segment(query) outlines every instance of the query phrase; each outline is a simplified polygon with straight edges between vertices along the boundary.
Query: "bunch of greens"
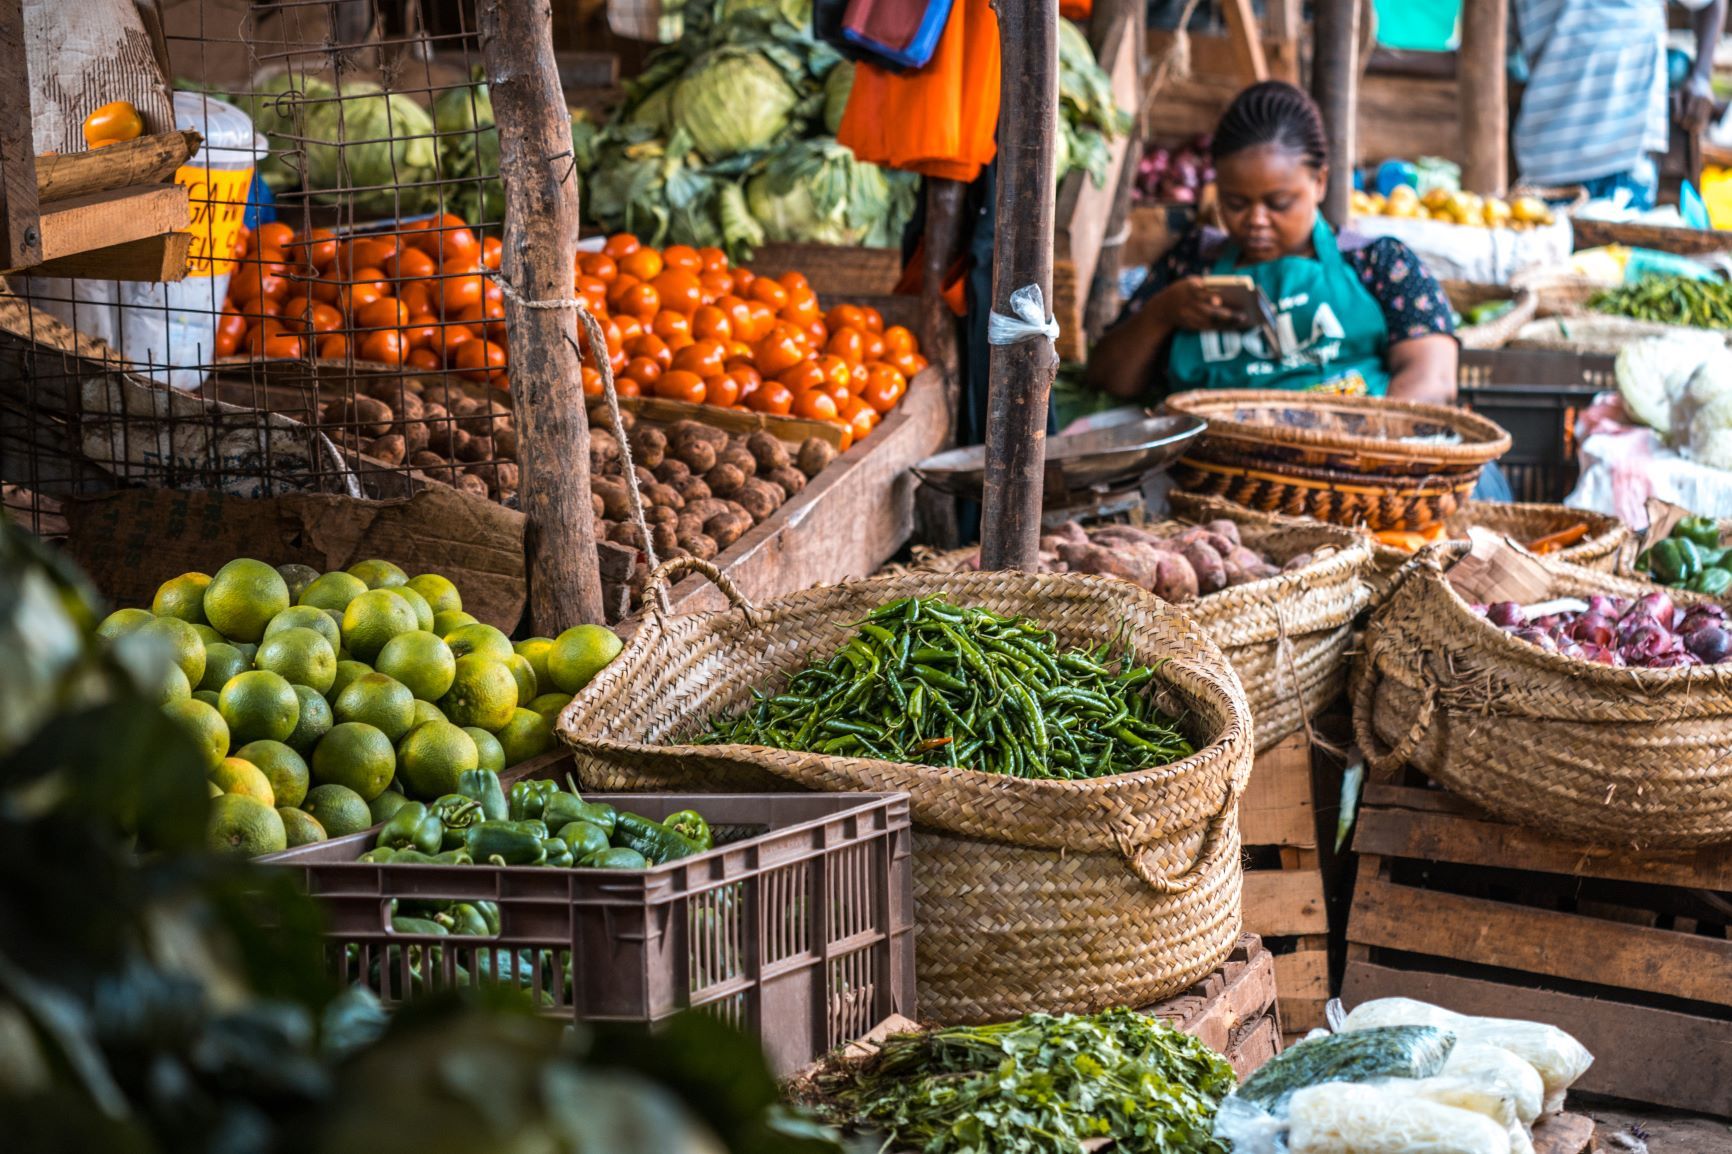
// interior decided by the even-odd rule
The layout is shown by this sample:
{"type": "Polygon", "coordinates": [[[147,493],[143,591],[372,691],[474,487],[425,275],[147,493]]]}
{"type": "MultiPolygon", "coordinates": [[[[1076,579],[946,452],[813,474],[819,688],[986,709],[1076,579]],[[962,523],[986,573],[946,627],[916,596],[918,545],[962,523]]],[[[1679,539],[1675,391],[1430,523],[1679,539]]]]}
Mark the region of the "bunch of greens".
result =
{"type": "Polygon", "coordinates": [[[1072,168],[1086,172],[1097,187],[1104,186],[1110,161],[1109,143],[1130,131],[1131,115],[1115,104],[1110,76],[1100,67],[1084,33],[1069,20],[1059,20],[1060,89],[1060,121],[1059,156],[1054,168],[1060,181],[1072,168]]]}
{"type": "Polygon", "coordinates": [[[499,140],[488,86],[477,78],[475,83],[445,91],[433,102],[433,124],[437,133],[439,167],[442,180],[461,182],[448,191],[443,210],[455,213],[473,226],[501,222],[504,212],[504,193],[499,178],[499,140]]]}
{"type": "Polygon", "coordinates": [[[1719,330],[1732,329],[1732,283],[1724,280],[1702,280],[1680,275],[1649,275],[1636,282],[1600,292],[1588,301],[1589,308],[1599,312],[1644,321],[1719,330]]]}
{"type": "Polygon", "coordinates": [[[841,1154],[829,1131],[785,1112],[755,1043],[710,1017],[687,1015],[655,1033],[624,1027],[581,1029],[534,1015],[518,991],[412,1003],[388,1021],[369,994],[338,991],[326,975],[317,909],[281,875],[209,855],[204,848],[208,800],[202,752],[154,702],[170,658],[142,646],[97,644],[95,596],[76,571],[0,517],[0,642],[10,657],[0,668],[0,1116],[7,1119],[8,1148],[33,1151],[362,1154],[385,1150],[580,1153],[599,1150],[732,1151],[741,1154],[841,1154]]]}
{"type": "Polygon", "coordinates": [[[1035,1014],[1007,1024],[952,1028],[888,1038],[879,1053],[860,1066],[822,1078],[819,1087],[839,1123],[888,1135],[888,1149],[918,1149],[927,1154],[1076,1154],[1105,1137],[1123,1154],[1221,1154],[1223,1147],[1210,1136],[1217,1105],[1237,1084],[1230,1066],[1203,1043],[1154,1019],[1124,1008],[1089,1016],[1035,1014]]]}
{"type": "Polygon", "coordinates": [[[686,5],[682,39],[655,52],[642,74],[626,85],[627,98],[607,125],[581,123],[574,128],[578,165],[586,180],[585,210],[607,231],[631,231],[653,246],[674,243],[721,246],[739,260],[764,241],[892,244],[913,212],[916,181],[911,174],[888,172],[859,160],[833,137],[851,84],[852,66],[810,33],[810,0],[710,0],[686,5]]]}
{"type": "Polygon", "coordinates": [[[715,719],[695,744],[747,744],[924,764],[972,768],[1019,777],[1076,779],[1111,775],[1164,765],[1194,752],[1174,721],[1155,708],[1140,690],[1153,680],[1155,669],[1123,659],[1113,663],[1106,644],[1091,652],[1059,651],[1055,636],[1027,619],[1006,617],[978,607],[961,607],[932,596],[902,599],[876,609],[858,624],[858,633],[832,657],[796,673],[779,694],[756,692],[749,707],[732,717],[715,719]]]}

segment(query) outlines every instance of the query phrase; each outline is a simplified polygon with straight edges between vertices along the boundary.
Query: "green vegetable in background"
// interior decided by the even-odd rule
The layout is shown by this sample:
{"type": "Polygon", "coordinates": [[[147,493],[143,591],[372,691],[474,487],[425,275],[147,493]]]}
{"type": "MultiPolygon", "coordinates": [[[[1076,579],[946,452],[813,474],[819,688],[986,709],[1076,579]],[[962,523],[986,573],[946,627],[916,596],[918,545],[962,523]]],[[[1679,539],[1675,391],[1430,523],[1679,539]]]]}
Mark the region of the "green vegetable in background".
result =
{"type": "Polygon", "coordinates": [[[1714,550],[1720,547],[1720,533],[1718,521],[1713,517],[1693,516],[1680,520],[1673,528],[1669,536],[1689,540],[1704,549],[1714,550]]]}
{"type": "Polygon", "coordinates": [[[886,1134],[885,1149],[916,1149],[935,1154],[1037,1154],[1088,1149],[1090,1140],[1111,1138],[1111,1149],[1120,1154],[1222,1154],[1223,1147],[1211,1137],[1216,1104],[1235,1087],[1235,1074],[1223,1059],[1202,1043],[1156,1019],[1123,1008],[1092,1015],[1030,1015],[1014,1022],[891,1036],[867,1062],[821,1079],[834,1121],[886,1134]]]}
{"type": "Polygon", "coordinates": [[[707,821],[696,810],[682,810],[671,815],[663,821],[663,825],[679,834],[697,846],[700,851],[706,851],[714,847],[713,834],[707,821]]]}
{"type": "Polygon", "coordinates": [[[617,847],[637,851],[651,864],[658,865],[702,852],[700,846],[677,831],[638,815],[622,812],[618,814],[616,828],[612,839],[617,847]]]}
{"type": "Polygon", "coordinates": [[[1589,299],[1588,307],[1595,311],[1644,321],[1711,329],[1732,329],[1732,285],[1723,280],[1701,280],[1675,275],[1651,275],[1636,282],[1601,292],[1589,299]]]}
{"type": "Polygon", "coordinates": [[[762,54],[745,47],[723,46],[704,55],[680,78],[671,97],[670,124],[689,133],[697,152],[712,161],[771,146],[788,127],[800,98],[778,67],[762,54]]]}
{"type": "Polygon", "coordinates": [[[375,843],[375,848],[386,848],[401,851],[411,848],[428,855],[439,852],[444,831],[442,820],[422,803],[412,801],[400,808],[382,827],[375,843]]]}
{"type": "Polygon", "coordinates": [[[437,152],[441,179],[462,182],[446,188],[445,210],[454,212],[473,225],[502,221],[504,213],[504,192],[499,177],[499,137],[494,118],[489,90],[485,82],[444,91],[433,103],[432,115],[434,127],[439,134],[437,152]]]}
{"type": "Polygon", "coordinates": [[[509,816],[508,804],[498,773],[490,769],[475,769],[460,773],[457,786],[458,792],[478,802],[482,809],[484,820],[506,820],[509,816]]]}
{"type": "Polygon", "coordinates": [[[1104,186],[1110,162],[1109,142],[1127,133],[1132,123],[1128,112],[1118,107],[1113,96],[1111,78],[1098,63],[1084,33],[1069,20],[1059,20],[1061,162],[1055,167],[1060,179],[1072,168],[1086,171],[1098,188],[1104,186]]]}
{"type": "Polygon", "coordinates": [[[557,783],[549,780],[526,780],[514,783],[509,794],[509,819],[514,822],[540,819],[548,801],[561,792],[557,783]]]}
{"type": "Polygon", "coordinates": [[[490,822],[478,823],[465,831],[465,847],[476,864],[501,866],[514,865],[539,865],[545,860],[546,850],[542,843],[544,835],[520,822],[490,822]]]}
{"type": "MultiPolygon", "coordinates": [[[[746,204],[770,241],[849,245],[864,242],[876,223],[889,219],[905,219],[913,205],[892,210],[892,184],[883,168],[857,160],[852,151],[827,135],[788,143],[770,154],[763,163],[763,170],[749,179],[745,187],[746,204]]],[[[898,190],[909,182],[898,181],[898,190]]]]}
{"type": "Polygon", "coordinates": [[[336,98],[305,102],[299,131],[305,155],[304,184],[322,199],[347,199],[363,215],[403,217],[431,208],[437,201],[431,183],[436,179],[438,159],[432,117],[408,94],[387,92],[368,81],[346,82],[336,98]]]}

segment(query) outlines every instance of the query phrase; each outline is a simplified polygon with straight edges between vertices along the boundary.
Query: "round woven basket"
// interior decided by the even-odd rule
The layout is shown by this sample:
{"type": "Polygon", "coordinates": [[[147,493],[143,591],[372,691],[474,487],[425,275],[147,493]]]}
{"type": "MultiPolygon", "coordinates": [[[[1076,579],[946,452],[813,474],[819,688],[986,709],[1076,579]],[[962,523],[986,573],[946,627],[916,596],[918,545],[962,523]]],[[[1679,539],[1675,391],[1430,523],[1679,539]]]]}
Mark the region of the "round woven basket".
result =
{"type": "Polygon", "coordinates": [[[1363,525],[1373,529],[1425,529],[1459,511],[1478,482],[1477,473],[1412,482],[1394,478],[1360,477],[1344,473],[1322,478],[1297,476],[1290,465],[1281,472],[1187,460],[1176,463],[1168,472],[1178,489],[1206,496],[1216,496],[1263,513],[1318,520],[1345,526],[1363,525]]]}
{"type": "MultiPolygon", "coordinates": [[[[1371,599],[1362,577],[1370,568],[1371,552],[1367,539],[1346,529],[1309,522],[1270,519],[1224,502],[1202,503],[1209,515],[1191,520],[1229,519],[1238,525],[1242,542],[1281,563],[1305,551],[1316,557],[1304,567],[1177,604],[1177,608],[1197,621],[1220,648],[1238,676],[1250,710],[1257,751],[1264,751],[1294,732],[1346,689],[1348,648],[1355,618],[1371,599]]],[[[917,550],[912,570],[940,573],[972,571],[979,552],[971,548],[939,553],[917,550]]]]}
{"type": "MultiPolygon", "coordinates": [[[[1683,849],[1732,840],[1732,666],[1623,670],[1547,652],[1507,634],[1474,614],[1450,584],[1443,570],[1465,547],[1445,546],[1422,551],[1397,575],[1390,597],[1372,616],[1354,672],[1353,726],[1369,766],[1383,773],[1411,764],[1452,790],[1503,817],[1562,835],[1608,845],[1683,849]]],[[[1547,562],[1552,596],[1643,595],[1656,587],[1561,563],[1547,562]]]]}
{"type": "Polygon", "coordinates": [[[1442,285],[1455,311],[1464,313],[1471,308],[1489,301],[1510,300],[1513,306],[1496,318],[1477,325],[1463,325],[1455,334],[1461,346],[1468,349],[1495,349],[1501,347],[1516,335],[1523,325],[1534,319],[1539,302],[1536,294],[1524,288],[1446,279],[1442,285]]]}
{"type": "Polygon", "coordinates": [[[657,570],[655,585],[693,568],[710,576],[730,599],[729,611],[704,615],[664,617],[652,592],[642,625],[623,651],[560,715],[557,732],[574,749],[577,775],[588,789],[734,792],[781,789],[907,791],[918,835],[915,875],[921,1017],[950,1022],[999,1020],[1037,1010],[1082,1012],[1159,1001],[1217,967],[1239,934],[1241,870],[1236,808],[1253,763],[1251,723],[1243,692],[1220,650],[1192,620],[1137,587],[1107,578],[1011,573],[903,574],[804,590],[751,607],[715,567],[684,557],[657,570]],[[747,746],[683,744],[710,720],[843,644],[864,612],[896,598],[927,594],[1035,619],[1069,647],[1126,641],[1137,660],[1159,665],[1152,691],[1161,707],[1181,719],[1198,753],[1157,769],[1082,781],[1013,778],[983,772],[747,746]]]}

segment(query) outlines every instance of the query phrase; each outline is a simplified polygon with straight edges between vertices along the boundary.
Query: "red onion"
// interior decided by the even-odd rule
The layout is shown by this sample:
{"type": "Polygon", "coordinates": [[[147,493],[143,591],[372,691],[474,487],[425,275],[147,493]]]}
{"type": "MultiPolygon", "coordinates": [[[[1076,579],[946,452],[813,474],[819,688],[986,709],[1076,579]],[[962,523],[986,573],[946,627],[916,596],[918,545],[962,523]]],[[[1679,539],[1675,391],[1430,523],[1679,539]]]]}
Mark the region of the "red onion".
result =
{"type": "Polygon", "coordinates": [[[1526,615],[1521,605],[1511,601],[1505,601],[1489,605],[1486,617],[1490,622],[1506,629],[1510,629],[1522,626],[1526,623],[1526,615]]]}
{"type": "Polygon", "coordinates": [[[1675,623],[1675,609],[1673,601],[1666,593],[1654,592],[1639,598],[1630,609],[1630,614],[1647,616],[1669,628],[1675,623]]]}

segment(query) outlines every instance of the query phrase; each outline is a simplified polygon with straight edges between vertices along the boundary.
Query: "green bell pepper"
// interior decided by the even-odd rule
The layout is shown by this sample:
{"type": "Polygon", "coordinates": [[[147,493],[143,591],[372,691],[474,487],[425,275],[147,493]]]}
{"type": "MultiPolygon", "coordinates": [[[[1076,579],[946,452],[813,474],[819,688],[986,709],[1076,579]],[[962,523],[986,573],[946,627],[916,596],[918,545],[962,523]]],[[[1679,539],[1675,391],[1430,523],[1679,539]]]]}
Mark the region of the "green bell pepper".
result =
{"type": "Polygon", "coordinates": [[[557,836],[569,846],[575,859],[580,861],[589,856],[609,848],[609,837],[601,828],[586,821],[575,821],[568,823],[559,829],[557,836]]]}
{"type": "Polygon", "coordinates": [[[414,848],[405,848],[397,851],[391,862],[400,865],[410,864],[433,865],[464,865],[473,864],[463,849],[435,854],[428,854],[414,848]]]}
{"type": "Polygon", "coordinates": [[[441,848],[452,851],[463,846],[462,830],[485,819],[480,802],[461,794],[446,794],[429,805],[429,810],[441,819],[444,828],[441,848]]]}
{"type": "Polygon", "coordinates": [[[540,818],[548,801],[560,791],[557,783],[550,781],[519,781],[512,786],[509,796],[509,820],[516,821],[540,818]]]}
{"type": "Polygon", "coordinates": [[[1653,547],[1649,554],[1649,564],[1652,576],[1662,584],[1675,587],[1685,584],[1699,573],[1702,567],[1700,550],[1694,542],[1684,538],[1667,538],[1653,547]]]}
{"type": "Polygon", "coordinates": [[[433,920],[447,927],[451,934],[466,936],[489,936],[492,932],[481,912],[472,904],[464,902],[453,902],[448,905],[444,911],[436,915],[433,920]]]}
{"type": "Polygon", "coordinates": [[[429,855],[439,852],[444,832],[443,822],[421,802],[411,802],[398,809],[382,827],[375,845],[400,850],[412,848],[429,855]]]}
{"type": "Polygon", "coordinates": [[[450,932],[447,927],[434,920],[407,916],[394,916],[392,920],[392,932],[397,934],[412,935],[448,936],[450,932]]]}
{"type": "Polygon", "coordinates": [[[457,792],[476,801],[481,805],[484,816],[483,820],[494,821],[507,820],[510,815],[505,792],[497,772],[490,769],[476,769],[462,772],[458,776],[457,792]]]}
{"type": "Polygon", "coordinates": [[[1702,549],[1717,549],[1720,545],[1720,533],[1718,523],[1713,517],[1695,516],[1682,519],[1672,528],[1670,539],[1688,540],[1702,549]]]}
{"type": "Polygon", "coordinates": [[[618,814],[613,841],[617,846],[634,850],[656,865],[701,852],[695,843],[674,830],[636,814],[622,812],[618,814]]]}
{"type": "Polygon", "coordinates": [[[652,863],[642,854],[635,850],[623,847],[612,847],[584,859],[580,864],[582,868],[630,870],[647,870],[652,863]]]}
{"type": "Polygon", "coordinates": [[[357,860],[362,863],[369,864],[381,864],[389,862],[396,856],[397,851],[389,847],[376,847],[360,855],[357,860]]]}
{"type": "Polygon", "coordinates": [[[706,820],[696,810],[687,810],[674,813],[660,823],[685,837],[699,848],[700,853],[714,848],[713,834],[706,820]]]}
{"type": "Polygon", "coordinates": [[[467,850],[476,863],[500,866],[509,865],[539,865],[545,859],[546,850],[542,843],[545,831],[538,833],[525,823],[488,821],[476,824],[465,831],[465,842],[467,850]]]}
{"type": "Polygon", "coordinates": [[[559,791],[548,797],[539,818],[551,829],[555,831],[572,822],[582,820],[586,804],[581,797],[563,791],[559,791]]]}
{"type": "Polygon", "coordinates": [[[545,855],[542,866],[558,868],[569,868],[575,864],[571,846],[561,838],[550,837],[542,840],[545,855]]]}
{"type": "Polygon", "coordinates": [[[584,801],[580,807],[578,815],[574,820],[583,821],[600,828],[610,839],[613,835],[617,821],[617,812],[613,806],[607,804],[584,801]]]}
{"type": "Polygon", "coordinates": [[[1732,571],[1715,565],[1702,570],[1690,584],[1690,588],[1695,591],[1713,596],[1724,594],[1732,585],[1732,571]]]}
{"type": "Polygon", "coordinates": [[[501,916],[498,903],[490,901],[474,901],[469,904],[473,906],[482,918],[486,925],[488,934],[497,936],[501,931],[501,916]]]}

